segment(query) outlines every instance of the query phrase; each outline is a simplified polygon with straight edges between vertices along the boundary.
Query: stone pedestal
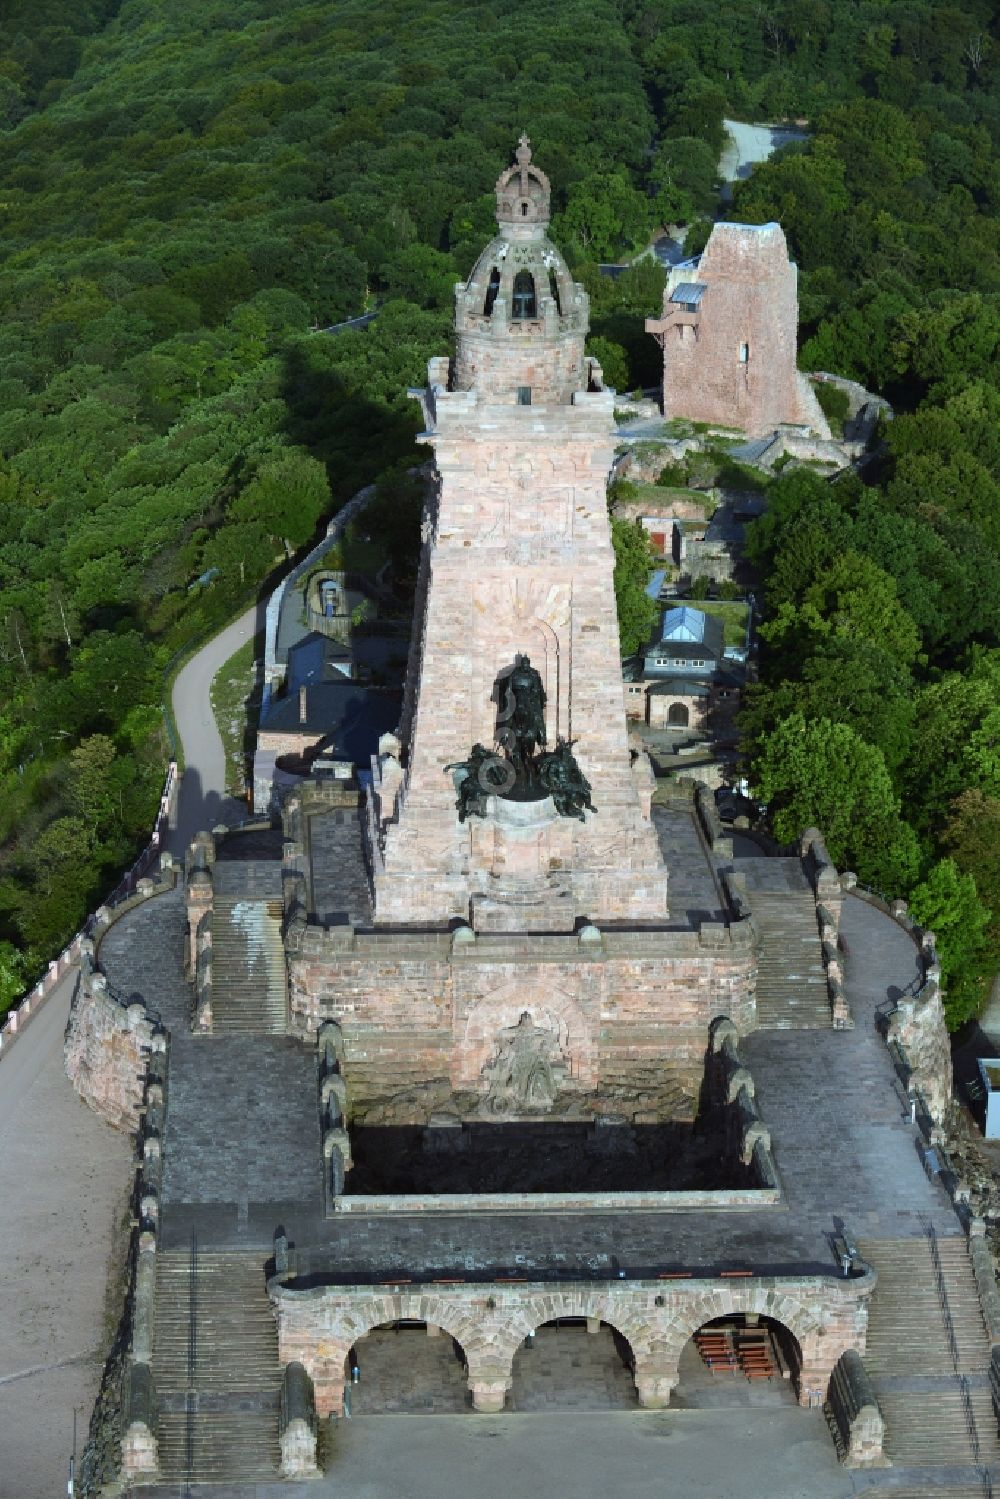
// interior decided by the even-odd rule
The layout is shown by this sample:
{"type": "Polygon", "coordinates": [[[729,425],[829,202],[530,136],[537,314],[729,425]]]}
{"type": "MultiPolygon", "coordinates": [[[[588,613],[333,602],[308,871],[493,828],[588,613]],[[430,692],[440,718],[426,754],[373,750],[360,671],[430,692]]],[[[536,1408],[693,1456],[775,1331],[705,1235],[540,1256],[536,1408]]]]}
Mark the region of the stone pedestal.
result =
{"type": "Polygon", "coordinates": [[[304,1418],[297,1418],[290,1421],[280,1437],[282,1477],[304,1479],[317,1477],[321,1474],[316,1460],[317,1448],[317,1435],[304,1418]]]}

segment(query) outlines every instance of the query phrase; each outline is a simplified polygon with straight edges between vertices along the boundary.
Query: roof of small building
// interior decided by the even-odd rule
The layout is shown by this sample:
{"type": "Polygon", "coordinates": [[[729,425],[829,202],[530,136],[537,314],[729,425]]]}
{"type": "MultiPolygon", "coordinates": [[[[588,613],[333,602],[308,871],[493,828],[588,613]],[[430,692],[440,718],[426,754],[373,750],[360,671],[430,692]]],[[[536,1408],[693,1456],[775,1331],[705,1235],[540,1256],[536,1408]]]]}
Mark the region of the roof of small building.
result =
{"type": "Polygon", "coordinates": [[[661,623],[661,639],[668,640],[703,641],[707,616],[698,610],[682,605],[666,610],[663,615],[661,623]]]}
{"type": "Polygon", "coordinates": [[[260,733],[302,734],[304,739],[314,739],[320,735],[332,739],[337,756],[367,766],[382,734],[394,729],[399,723],[402,701],[402,690],[365,686],[346,680],[342,682],[318,682],[305,687],[305,721],[301,714],[300,694],[296,692],[272,700],[267,716],[260,724],[260,733]]]}
{"type": "Polygon", "coordinates": [[[724,633],[721,621],[686,604],[665,611],[661,624],[661,642],[668,645],[677,644],[702,644],[715,653],[721,653],[724,633]]]}
{"type": "Polygon", "coordinates": [[[710,689],[708,684],[702,679],[690,677],[670,677],[653,681],[648,688],[648,695],[670,695],[680,697],[705,697],[709,695],[710,689]]]}
{"type": "Polygon", "coordinates": [[[698,282],[680,282],[675,286],[670,294],[670,301],[690,306],[699,304],[707,288],[707,284],[698,282]]]}
{"type": "Polygon", "coordinates": [[[648,596],[655,600],[659,598],[666,575],[666,569],[657,569],[652,574],[645,591],[648,596]]]}

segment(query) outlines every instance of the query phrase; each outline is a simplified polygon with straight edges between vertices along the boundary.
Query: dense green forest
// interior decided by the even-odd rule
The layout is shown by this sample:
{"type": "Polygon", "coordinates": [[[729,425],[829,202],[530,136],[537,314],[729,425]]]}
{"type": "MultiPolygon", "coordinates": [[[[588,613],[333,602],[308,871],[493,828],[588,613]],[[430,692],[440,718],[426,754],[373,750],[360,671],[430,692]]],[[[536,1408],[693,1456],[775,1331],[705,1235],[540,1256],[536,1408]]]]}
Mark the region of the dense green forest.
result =
{"type": "Polygon", "coordinates": [[[722,116],[804,118],[813,133],[737,188],[732,217],[781,217],[802,271],[803,363],[857,375],[888,394],[900,412],[877,486],[784,478],[755,543],[760,564],[775,571],[764,684],[751,710],[753,766],[778,807],[798,793],[780,754],[792,700],[804,727],[831,718],[885,762],[890,796],[907,800],[897,860],[891,867],[845,845],[863,874],[934,895],[953,871],[954,900],[985,901],[993,915],[960,980],[976,987],[1000,913],[1000,875],[971,835],[1000,816],[1000,787],[988,724],[997,634],[998,175],[1000,41],[986,0],[947,5],[808,0],[708,7],[690,0],[543,0],[538,4],[342,0],[338,5],[247,0],[10,0],[0,15],[0,1004],[72,930],[144,836],[169,752],[162,725],[163,672],[176,654],[224,619],[363,482],[413,463],[418,414],[404,393],[449,338],[452,289],[492,230],[492,183],[525,128],[555,188],[555,236],[592,293],[595,349],[623,386],[655,380],[659,355],[641,320],[658,306],[663,274],[649,261],[611,282],[595,262],[634,254],[660,223],[691,222],[690,247],[703,242],[715,205],[722,116]],[[870,715],[817,688],[816,713],[801,689],[822,662],[853,678],[849,651],[868,652],[894,692],[870,691],[870,715]],[[378,304],[381,314],[367,331],[329,335],[317,330],[378,304]],[[866,597],[865,625],[843,623],[846,596],[866,597]],[[828,575],[848,555],[862,581],[828,575]],[[887,699],[901,702],[899,725],[885,723],[887,699]],[[880,606],[898,627],[887,647],[880,606]],[[812,636],[788,622],[817,619],[812,636]]]}

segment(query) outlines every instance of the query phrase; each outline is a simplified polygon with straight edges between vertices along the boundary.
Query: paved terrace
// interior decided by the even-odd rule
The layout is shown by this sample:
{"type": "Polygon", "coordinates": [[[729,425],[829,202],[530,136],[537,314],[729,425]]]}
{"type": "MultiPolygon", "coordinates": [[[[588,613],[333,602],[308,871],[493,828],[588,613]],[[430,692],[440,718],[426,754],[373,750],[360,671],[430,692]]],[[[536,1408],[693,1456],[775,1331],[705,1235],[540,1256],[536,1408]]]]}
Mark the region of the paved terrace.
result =
{"type": "MultiPolygon", "coordinates": [[[[915,1134],[873,1017],[875,1006],[915,976],[916,954],[912,942],[889,918],[852,895],[844,901],[843,927],[848,946],[844,977],[858,1025],[854,1031],[766,1032],[748,1038],[741,1049],[756,1082],[760,1113],[769,1129],[786,1201],[775,1207],[718,1212],[456,1215],[323,1218],[315,1056],[311,1049],[281,1037],[195,1037],[187,1032],[190,998],[182,971],[184,909],[178,892],[137,907],[112,928],[101,949],[101,962],[118,988],[141,994],[160,1011],[172,1034],[164,1193],[164,1244],[185,1245],[194,1229],[203,1248],[269,1248],[278,1222],[301,1249],[311,1246],[347,1280],[376,1282],[396,1274],[416,1280],[448,1275],[489,1278],[496,1271],[571,1278],[756,1267],[759,1273],[832,1273],[835,1263],[830,1241],[838,1217],[860,1238],[901,1238],[921,1234],[930,1222],[943,1237],[961,1232],[943,1189],[928,1181],[918,1157],[915,1134]]],[[[709,897],[688,875],[691,901],[709,897]]]]}

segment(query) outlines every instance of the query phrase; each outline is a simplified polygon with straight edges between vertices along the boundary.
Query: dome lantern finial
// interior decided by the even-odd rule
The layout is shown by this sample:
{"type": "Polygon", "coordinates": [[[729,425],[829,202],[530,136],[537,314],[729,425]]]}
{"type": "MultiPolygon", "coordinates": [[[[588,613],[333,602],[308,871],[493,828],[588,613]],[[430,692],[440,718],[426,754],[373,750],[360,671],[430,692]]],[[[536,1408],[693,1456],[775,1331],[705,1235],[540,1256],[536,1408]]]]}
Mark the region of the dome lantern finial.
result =
{"type": "Polygon", "coordinates": [[[496,185],[497,205],[497,219],[502,235],[514,239],[536,239],[543,233],[550,219],[550,181],[533,162],[528,134],[522,133],[515,154],[515,164],[502,173],[496,185]]]}

